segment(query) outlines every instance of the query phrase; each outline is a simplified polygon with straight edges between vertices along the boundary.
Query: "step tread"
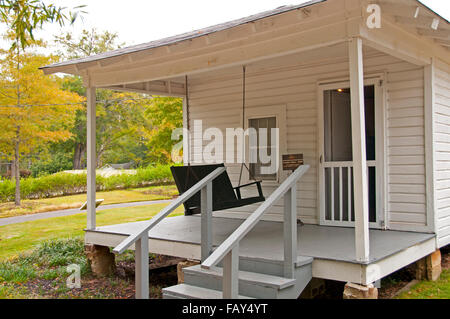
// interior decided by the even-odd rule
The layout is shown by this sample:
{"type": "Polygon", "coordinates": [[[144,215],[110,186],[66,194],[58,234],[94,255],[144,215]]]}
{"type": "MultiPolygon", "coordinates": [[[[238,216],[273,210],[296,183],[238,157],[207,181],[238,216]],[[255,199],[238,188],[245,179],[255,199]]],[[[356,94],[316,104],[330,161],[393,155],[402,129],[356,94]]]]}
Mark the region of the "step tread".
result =
{"type": "MultiPolygon", "coordinates": [[[[270,287],[278,289],[283,289],[295,285],[296,280],[294,279],[285,278],[276,276],[259,273],[244,271],[239,271],[239,278],[240,280],[256,284],[270,287]]],[[[185,268],[182,270],[187,273],[198,274],[203,274],[218,277],[222,277],[223,269],[219,267],[213,267],[210,269],[205,269],[201,268],[201,264],[185,268]]]]}
{"type": "Polygon", "coordinates": [[[298,256],[296,263],[296,267],[301,267],[301,266],[309,264],[313,262],[313,257],[305,256],[298,256]]]}
{"type": "MultiPolygon", "coordinates": [[[[179,284],[174,286],[168,287],[163,289],[163,294],[168,294],[177,297],[193,299],[223,299],[222,291],[220,291],[204,288],[186,284],[179,284]]],[[[255,299],[250,297],[239,295],[239,299],[255,299]]]]}
{"type": "MultiPolygon", "coordinates": [[[[305,256],[298,256],[297,260],[295,261],[295,265],[297,268],[301,267],[305,265],[312,264],[312,263],[314,259],[313,257],[305,256]]],[[[241,257],[243,256],[239,257],[244,260],[266,262],[266,263],[277,264],[283,264],[282,260],[267,259],[256,257],[241,257]]]]}

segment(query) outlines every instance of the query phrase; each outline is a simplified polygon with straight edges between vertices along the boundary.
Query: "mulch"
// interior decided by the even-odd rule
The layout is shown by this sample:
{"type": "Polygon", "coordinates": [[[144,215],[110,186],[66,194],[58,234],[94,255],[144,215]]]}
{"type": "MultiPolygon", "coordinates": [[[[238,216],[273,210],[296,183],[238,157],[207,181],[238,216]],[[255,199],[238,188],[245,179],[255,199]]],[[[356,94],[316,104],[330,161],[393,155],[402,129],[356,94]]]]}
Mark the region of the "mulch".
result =
{"type": "MultiPolygon", "coordinates": [[[[116,263],[116,270],[114,275],[104,278],[98,278],[91,274],[81,277],[81,289],[71,289],[67,288],[65,278],[58,278],[54,280],[35,279],[16,286],[27,289],[27,294],[30,298],[49,299],[65,299],[70,298],[95,299],[99,298],[114,299],[133,299],[135,296],[135,284],[134,280],[135,272],[135,267],[134,262],[128,261],[120,261],[116,263]]],[[[149,266],[150,294],[150,298],[157,299],[162,298],[161,290],[165,287],[176,285],[178,280],[176,266],[178,262],[185,259],[176,258],[168,256],[157,255],[156,258],[151,258],[149,266]]]]}

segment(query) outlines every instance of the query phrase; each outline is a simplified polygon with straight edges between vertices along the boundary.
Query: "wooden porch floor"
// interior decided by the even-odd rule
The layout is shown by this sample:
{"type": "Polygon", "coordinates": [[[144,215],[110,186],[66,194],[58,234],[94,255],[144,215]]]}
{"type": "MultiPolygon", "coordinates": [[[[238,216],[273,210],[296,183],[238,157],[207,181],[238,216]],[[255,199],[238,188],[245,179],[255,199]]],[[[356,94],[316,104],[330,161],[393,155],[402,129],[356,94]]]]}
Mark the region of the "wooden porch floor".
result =
{"type": "MultiPolygon", "coordinates": [[[[298,254],[315,258],[353,263],[358,263],[355,258],[354,228],[333,227],[314,225],[306,225],[298,227],[298,254]]],[[[283,260],[283,223],[277,222],[261,221],[240,243],[240,255],[245,257],[272,260],[283,260]]],[[[368,264],[374,263],[411,247],[429,240],[436,236],[433,234],[410,232],[370,230],[370,259],[368,264]]],[[[157,226],[148,233],[150,239],[166,242],[195,245],[200,246],[200,216],[181,216],[166,218],[157,226]]],[[[109,238],[110,245],[114,245],[124,239],[128,235],[137,231],[142,227],[143,222],[130,223],[99,227],[93,231],[87,231],[86,242],[105,245],[105,240],[95,240],[102,238],[102,235],[109,238]]],[[[227,218],[213,217],[213,245],[217,247],[244,221],[242,220],[227,218]]]]}

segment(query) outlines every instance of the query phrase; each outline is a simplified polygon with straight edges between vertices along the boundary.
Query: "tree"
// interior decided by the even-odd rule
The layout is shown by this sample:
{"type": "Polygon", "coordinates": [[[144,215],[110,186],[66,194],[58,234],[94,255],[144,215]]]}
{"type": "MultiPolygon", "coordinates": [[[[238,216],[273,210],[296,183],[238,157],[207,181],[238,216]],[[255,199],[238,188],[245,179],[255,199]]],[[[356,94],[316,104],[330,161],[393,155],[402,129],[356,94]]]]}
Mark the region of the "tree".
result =
{"type": "MultiPolygon", "coordinates": [[[[100,33],[95,28],[91,30],[83,30],[80,37],[76,38],[70,33],[55,37],[55,42],[60,45],[61,49],[59,55],[66,59],[76,59],[113,50],[119,48],[124,44],[118,44],[118,34],[107,32],[100,33]]],[[[83,160],[86,153],[86,108],[77,111],[76,115],[75,124],[72,130],[72,138],[68,142],[73,149],[73,169],[79,169],[83,168],[83,160]]],[[[100,117],[97,126],[97,143],[98,154],[102,155],[106,147],[111,143],[111,138],[118,130],[108,130],[104,127],[105,121],[100,117]],[[108,143],[102,143],[101,137],[105,137],[108,143]]],[[[64,79],[63,88],[71,92],[75,92],[81,96],[86,96],[86,92],[81,78],[77,76],[66,76],[64,79]]],[[[108,100],[114,100],[119,98],[120,96],[108,90],[97,90],[97,100],[103,100],[105,105],[110,109],[108,100]]],[[[103,112],[103,114],[113,115],[111,113],[103,112]]]]}
{"type": "MultiPolygon", "coordinates": [[[[33,33],[35,29],[41,29],[45,24],[52,23],[57,23],[62,26],[69,20],[71,24],[77,19],[79,12],[72,13],[65,8],[56,6],[52,4],[47,5],[41,0],[0,0],[0,22],[7,25],[8,30],[8,34],[7,38],[11,40],[11,44],[9,52],[10,62],[14,63],[15,71],[11,75],[10,79],[15,85],[14,92],[9,92],[8,98],[14,97],[16,108],[16,116],[7,119],[16,119],[16,121],[5,121],[4,125],[14,125],[8,128],[15,132],[14,145],[14,159],[13,164],[15,175],[16,184],[15,197],[15,204],[20,207],[20,175],[19,162],[21,137],[23,133],[21,123],[17,119],[23,115],[22,96],[21,78],[22,56],[24,50],[32,45],[36,44],[33,33]]],[[[11,72],[11,64],[6,69],[11,72]]]]}
{"type": "Polygon", "coordinates": [[[74,23],[80,13],[84,13],[85,12],[80,10],[86,6],[79,6],[74,8],[74,11],[70,11],[64,7],[58,7],[53,4],[46,4],[42,1],[38,0],[0,0],[0,22],[6,24],[9,30],[10,30],[14,33],[15,37],[11,45],[11,49],[19,48],[24,49],[34,42],[34,30],[42,28],[44,24],[51,23],[57,23],[61,26],[65,25],[66,22],[74,23]]]}
{"type": "Polygon", "coordinates": [[[171,152],[173,147],[178,141],[172,140],[172,133],[174,129],[183,127],[182,104],[182,99],[170,97],[157,97],[152,100],[147,109],[146,112],[150,124],[144,132],[144,136],[148,142],[146,144],[149,151],[147,155],[152,163],[171,163],[171,152]]]}
{"type": "Polygon", "coordinates": [[[50,64],[56,61],[56,57],[47,57],[31,53],[20,53],[21,68],[17,70],[16,65],[17,56],[14,51],[1,51],[3,57],[0,61],[0,148],[6,153],[14,157],[16,187],[19,186],[15,201],[16,205],[20,205],[20,188],[19,159],[21,155],[29,154],[49,142],[57,142],[68,139],[71,135],[70,129],[73,124],[75,110],[80,107],[83,99],[76,94],[61,90],[61,79],[55,76],[46,76],[37,68],[41,66],[50,64]],[[19,94],[17,88],[21,88],[19,94]]]}
{"type": "MultiPolygon", "coordinates": [[[[126,93],[97,89],[97,129],[96,134],[97,166],[102,166],[105,162],[121,163],[131,161],[138,165],[143,165],[157,163],[166,163],[171,161],[171,148],[177,142],[171,140],[172,129],[182,126],[182,100],[175,98],[152,98],[147,95],[128,92],[126,93]]],[[[55,41],[64,49],[60,53],[64,58],[69,59],[79,58],[116,49],[124,45],[118,43],[118,36],[114,33],[105,32],[101,33],[94,29],[90,31],[83,30],[81,37],[75,39],[70,33],[55,37],[55,41]]],[[[80,169],[86,152],[86,109],[77,111],[73,135],[68,143],[73,143],[74,169],[80,169]]],[[[80,77],[67,76],[64,82],[65,89],[82,95],[86,94],[80,77]]]]}

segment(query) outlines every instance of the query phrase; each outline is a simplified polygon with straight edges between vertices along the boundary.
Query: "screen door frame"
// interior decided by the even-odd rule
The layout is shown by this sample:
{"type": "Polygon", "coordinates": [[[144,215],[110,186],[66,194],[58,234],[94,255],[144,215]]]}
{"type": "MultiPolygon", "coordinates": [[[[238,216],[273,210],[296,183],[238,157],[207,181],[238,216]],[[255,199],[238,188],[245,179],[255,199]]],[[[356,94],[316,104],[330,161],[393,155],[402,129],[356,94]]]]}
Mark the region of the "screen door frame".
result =
{"type": "MultiPolygon", "coordinates": [[[[376,174],[375,182],[376,194],[375,202],[376,204],[376,222],[370,222],[368,227],[376,229],[381,229],[385,227],[386,197],[386,181],[385,170],[386,164],[385,147],[386,143],[385,114],[385,105],[384,78],[383,74],[364,79],[364,86],[374,86],[375,140],[375,161],[368,161],[368,164],[375,164],[376,174]]],[[[325,177],[325,169],[324,165],[325,159],[325,152],[324,97],[324,92],[328,90],[346,89],[350,87],[350,81],[337,81],[318,84],[318,157],[318,166],[319,170],[318,179],[318,201],[320,217],[319,221],[320,225],[331,226],[350,227],[354,227],[355,221],[343,221],[327,220],[325,216],[326,212],[325,177]]]]}

